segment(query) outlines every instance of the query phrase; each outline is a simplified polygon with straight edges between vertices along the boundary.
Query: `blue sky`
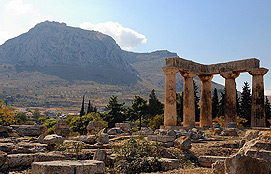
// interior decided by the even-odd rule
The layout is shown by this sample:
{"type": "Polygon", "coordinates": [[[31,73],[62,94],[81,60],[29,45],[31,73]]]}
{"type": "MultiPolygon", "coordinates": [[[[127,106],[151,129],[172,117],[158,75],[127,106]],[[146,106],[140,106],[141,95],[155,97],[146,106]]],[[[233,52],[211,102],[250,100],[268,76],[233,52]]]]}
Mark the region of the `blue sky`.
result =
{"type": "MultiPolygon", "coordinates": [[[[27,31],[37,23],[46,20],[50,20],[64,22],[71,26],[97,30],[103,32],[112,36],[123,49],[139,52],[149,52],[162,49],[175,52],[181,57],[201,63],[207,64],[237,60],[247,58],[256,58],[260,59],[262,67],[271,68],[271,0],[205,0],[136,0],[132,1],[118,0],[19,0],[0,0],[0,45],[6,40],[27,31]]],[[[237,79],[237,89],[241,91],[244,81],[251,83],[252,77],[246,73],[242,73],[237,79]]],[[[270,71],[265,77],[265,86],[266,94],[271,95],[271,75],[270,71]]],[[[225,80],[217,74],[213,80],[222,84],[225,80]]]]}

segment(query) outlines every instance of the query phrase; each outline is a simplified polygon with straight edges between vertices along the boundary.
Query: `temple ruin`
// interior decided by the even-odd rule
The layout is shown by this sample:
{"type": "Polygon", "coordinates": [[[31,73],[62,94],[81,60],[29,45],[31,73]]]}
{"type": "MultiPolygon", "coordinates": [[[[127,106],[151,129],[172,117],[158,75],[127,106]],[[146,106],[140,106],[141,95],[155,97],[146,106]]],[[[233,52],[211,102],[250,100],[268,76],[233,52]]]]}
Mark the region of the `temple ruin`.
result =
{"type": "Polygon", "coordinates": [[[183,127],[195,127],[195,113],[194,98],[193,79],[196,75],[201,80],[200,121],[200,127],[207,127],[212,126],[212,106],[211,97],[212,99],[211,82],[214,74],[220,74],[225,80],[225,107],[224,124],[227,128],[229,122],[236,122],[237,111],[236,104],[236,86],[235,79],[243,72],[247,72],[252,75],[252,99],[251,122],[251,127],[265,127],[264,89],[264,84],[263,77],[268,71],[268,69],[259,67],[260,62],[258,59],[254,58],[217,64],[205,65],[197,63],[177,57],[166,58],[166,66],[162,68],[165,75],[165,99],[164,122],[164,127],[173,127],[177,125],[176,100],[176,73],[180,73],[184,80],[183,95],[183,127]]]}

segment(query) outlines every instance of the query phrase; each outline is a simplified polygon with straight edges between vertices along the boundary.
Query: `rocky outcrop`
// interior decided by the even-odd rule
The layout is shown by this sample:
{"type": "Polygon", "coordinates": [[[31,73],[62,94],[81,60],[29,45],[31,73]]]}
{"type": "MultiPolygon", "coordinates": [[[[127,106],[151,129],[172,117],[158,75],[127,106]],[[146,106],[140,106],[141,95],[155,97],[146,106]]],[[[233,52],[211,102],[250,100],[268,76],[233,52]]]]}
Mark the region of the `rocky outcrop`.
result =
{"type": "Polygon", "coordinates": [[[17,131],[20,136],[38,136],[42,134],[45,134],[47,130],[46,126],[36,125],[11,125],[12,128],[17,131]]]}
{"type": "Polygon", "coordinates": [[[190,149],[192,147],[191,143],[191,139],[188,137],[182,136],[184,137],[180,137],[174,141],[174,146],[182,150],[186,151],[190,149]]]}
{"type": "Polygon", "coordinates": [[[68,136],[70,133],[71,132],[68,126],[66,121],[62,120],[59,120],[57,124],[56,123],[55,128],[54,130],[55,134],[62,136],[68,136]]]}
{"type": "Polygon", "coordinates": [[[95,134],[93,133],[99,131],[102,127],[101,122],[97,121],[90,121],[86,129],[87,129],[88,135],[95,134]]]}
{"type": "Polygon", "coordinates": [[[63,137],[55,134],[51,135],[47,135],[43,140],[44,143],[49,144],[59,144],[63,143],[64,139],[63,137]]]}

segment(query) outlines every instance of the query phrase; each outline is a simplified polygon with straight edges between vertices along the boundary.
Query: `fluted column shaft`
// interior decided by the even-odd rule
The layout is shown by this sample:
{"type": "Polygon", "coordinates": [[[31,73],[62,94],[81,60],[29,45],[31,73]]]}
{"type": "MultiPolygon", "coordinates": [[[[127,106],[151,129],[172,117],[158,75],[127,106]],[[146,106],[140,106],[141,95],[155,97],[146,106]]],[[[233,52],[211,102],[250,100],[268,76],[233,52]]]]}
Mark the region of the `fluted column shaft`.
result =
{"type": "Polygon", "coordinates": [[[224,126],[227,127],[229,122],[236,122],[237,111],[236,104],[236,87],[235,78],[237,78],[238,77],[240,73],[238,72],[224,72],[220,74],[225,78],[225,98],[224,113],[225,111],[224,120],[224,126]]]}
{"type": "Polygon", "coordinates": [[[251,127],[264,127],[266,126],[265,117],[264,97],[264,86],[263,75],[267,73],[268,71],[267,69],[263,68],[258,68],[260,69],[256,69],[249,72],[253,77],[252,78],[252,98],[251,117],[251,127]]]}
{"type": "Polygon", "coordinates": [[[164,126],[176,126],[177,124],[177,120],[176,101],[176,79],[175,75],[178,71],[177,69],[171,68],[163,68],[163,72],[166,74],[165,81],[165,99],[164,118],[164,126]]]}
{"type": "Polygon", "coordinates": [[[211,74],[201,74],[197,76],[201,81],[201,91],[200,114],[200,127],[207,126],[212,126],[212,103],[211,86],[211,81],[213,77],[213,75],[211,74]]]}
{"type": "Polygon", "coordinates": [[[196,74],[188,72],[180,72],[181,75],[184,79],[183,97],[183,126],[186,127],[191,127],[195,126],[195,110],[194,95],[193,78],[194,78],[196,74]]]}

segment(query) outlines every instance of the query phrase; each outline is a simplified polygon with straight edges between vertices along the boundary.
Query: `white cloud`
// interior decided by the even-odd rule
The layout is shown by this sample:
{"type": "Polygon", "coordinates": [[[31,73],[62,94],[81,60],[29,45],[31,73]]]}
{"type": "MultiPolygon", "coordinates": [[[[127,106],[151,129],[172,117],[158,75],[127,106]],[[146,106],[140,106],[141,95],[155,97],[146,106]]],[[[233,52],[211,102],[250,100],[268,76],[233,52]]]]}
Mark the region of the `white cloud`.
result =
{"type": "Polygon", "coordinates": [[[14,37],[26,32],[31,28],[38,23],[52,18],[49,16],[45,16],[40,13],[39,9],[35,8],[32,4],[28,3],[26,3],[22,0],[11,0],[6,2],[8,3],[4,5],[3,9],[1,9],[0,14],[0,45],[4,43],[7,40],[14,37]]]}
{"type": "Polygon", "coordinates": [[[271,90],[265,90],[264,94],[265,92],[265,95],[271,96],[271,90]]]}
{"type": "Polygon", "coordinates": [[[129,28],[124,27],[120,24],[116,22],[109,21],[104,23],[93,24],[89,22],[85,22],[79,25],[79,27],[83,29],[99,31],[100,32],[106,34],[110,36],[119,44],[121,48],[126,50],[130,50],[138,46],[138,45],[146,43],[147,41],[146,37],[144,35],[137,32],[129,28]]]}

